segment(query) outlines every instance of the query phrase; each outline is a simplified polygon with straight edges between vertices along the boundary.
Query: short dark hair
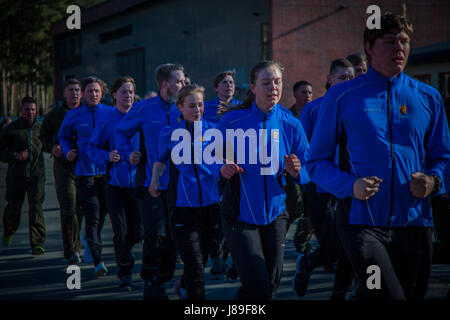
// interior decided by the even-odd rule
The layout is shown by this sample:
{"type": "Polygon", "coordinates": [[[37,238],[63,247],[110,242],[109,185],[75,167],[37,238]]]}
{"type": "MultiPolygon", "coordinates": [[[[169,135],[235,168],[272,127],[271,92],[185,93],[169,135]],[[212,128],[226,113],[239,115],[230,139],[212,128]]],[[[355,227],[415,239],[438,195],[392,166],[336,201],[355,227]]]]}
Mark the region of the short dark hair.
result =
{"type": "Polygon", "coordinates": [[[86,87],[90,84],[93,83],[98,83],[100,86],[102,90],[102,95],[105,95],[108,91],[108,89],[106,83],[102,80],[101,79],[94,76],[89,76],[81,81],[81,91],[84,92],[86,87]]]}
{"type": "Polygon", "coordinates": [[[81,84],[79,80],[75,78],[70,78],[66,80],[64,84],[64,88],[65,90],[68,86],[73,85],[79,85],[81,88],[81,84]]]}
{"type": "MultiPolygon", "coordinates": [[[[390,12],[385,12],[381,17],[381,29],[370,29],[366,27],[364,31],[363,38],[363,44],[365,49],[365,43],[369,43],[369,47],[372,47],[376,40],[376,39],[381,38],[386,34],[392,33],[397,34],[404,31],[410,38],[413,32],[413,26],[407,21],[406,17],[398,14],[394,14],[390,12]]],[[[370,64],[371,58],[366,50],[366,55],[370,64]]]]}
{"type": "Polygon", "coordinates": [[[344,58],[340,58],[342,59],[337,59],[331,62],[330,67],[329,73],[331,74],[334,74],[337,70],[339,68],[353,68],[353,67],[352,63],[348,60],[344,58]]]}
{"type": "Polygon", "coordinates": [[[162,84],[163,81],[167,81],[170,79],[172,71],[180,71],[184,73],[184,69],[182,65],[178,64],[167,63],[159,66],[158,67],[156,71],[156,82],[159,88],[161,88],[162,84]]]}
{"type": "Polygon", "coordinates": [[[346,57],[347,60],[350,61],[353,66],[357,66],[365,62],[367,63],[367,58],[365,54],[361,53],[353,53],[355,54],[351,54],[346,57]]]}
{"type": "Polygon", "coordinates": [[[35,99],[29,96],[26,96],[21,99],[21,105],[20,103],[21,108],[24,104],[28,103],[31,103],[37,105],[37,103],[35,99]]]}
{"type": "Polygon", "coordinates": [[[307,81],[303,80],[296,82],[293,87],[293,92],[295,92],[299,89],[300,89],[301,86],[307,86],[307,85],[312,87],[312,84],[307,81]]]}
{"type": "MultiPolygon", "coordinates": [[[[330,66],[330,69],[329,74],[334,74],[337,70],[339,68],[354,68],[351,62],[348,60],[344,58],[333,60],[330,66]]],[[[327,82],[325,86],[327,90],[332,86],[327,82]]]]}
{"type": "Polygon", "coordinates": [[[231,76],[235,81],[235,72],[230,70],[219,73],[214,79],[213,85],[215,89],[216,88],[217,88],[219,84],[226,76],[231,76]]]}

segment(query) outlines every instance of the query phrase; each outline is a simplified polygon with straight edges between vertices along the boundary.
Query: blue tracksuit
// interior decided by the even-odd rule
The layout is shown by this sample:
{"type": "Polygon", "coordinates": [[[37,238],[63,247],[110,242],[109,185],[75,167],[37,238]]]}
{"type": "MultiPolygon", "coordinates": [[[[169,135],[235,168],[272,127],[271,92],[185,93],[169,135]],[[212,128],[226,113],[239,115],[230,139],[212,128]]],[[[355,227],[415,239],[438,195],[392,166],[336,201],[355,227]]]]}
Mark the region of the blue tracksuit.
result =
{"type": "Polygon", "coordinates": [[[68,152],[74,148],[78,149],[78,154],[75,160],[75,169],[74,174],[77,176],[92,176],[105,174],[106,170],[106,165],[96,165],[89,157],[87,152],[88,148],[88,143],[95,128],[102,125],[105,120],[109,118],[116,108],[107,105],[99,104],[93,107],[89,107],[85,104],[67,112],[61,125],[58,137],[64,156],[66,157],[68,152]],[[76,147],[73,147],[73,140],[76,143],[76,147]]]}
{"type": "MultiPolygon", "coordinates": [[[[235,131],[237,138],[224,140],[227,148],[231,148],[230,143],[234,142],[234,160],[245,172],[233,175],[225,189],[222,202],[232,211],[233,218],[255,225],[268,225],[284,212],[286,195],[283,186],[284,156],[293,153],[298,157],[302,165],[302,169],[300,173],[300,183],[307,183],[309,178],[304,166],[308,153],[309,145],[301,124],[299,120],[292,116],[291,112],[278,104],[268,113],[263,113],[254,103],[250,108],[238,109],[224,114],[217,127],[225,139],[227,129],[241,130],[241,133],[235,131]],[[245,134],[247,136],[245,150],[238,148],[239,144],[237,140],[245,134]],[[260,155],[265,153],[270,162],[263,166],[262,160],[268,160],[260,155]],[[264,167],[267,171],[265,176],[261,173],[264,167]],[[268,134],[262,134],[261,129],[266,129],[268,134]],[[278,150],[278,157],[275,155],[278,150]]],[[[212,169],[215,176],[219,178],[221,164],[215,164],[212,169]]]]}
{"type": "MultiPolygon", "coordinates": [[[[106,182],[110,185],[122,188],[133,188],[135,183],[136,166],[129,163],[125,158],[121,158],[119,162],[111,163],[109,160],[109,155],[111,151],[118,150],[114,133],[116,126],[125,115],[117,109],[115,109],[112,115],[105,121],[101,127],[99,126],[95,129],[89,142],[88,149],[88,155],[95,164],[101,166],[109,166],[109,180],[106,182]]],[[[137,133],[131,140],[132,145],[136,151],[139,147],[139,136],[137,133]]]]}
{"type": "MultiPolygon", "coordinates": [[[[316,99],[305,105],[300,114],[299,119],[304,129],[306,135],[309,142],[311,141],[312,132],[316,122],[319,111],[320,104],[323,98],[321,97],[316,99]]],[[[314,184],[309,184],[304,186],[304,191],[310,191],[312,187],[316,193],[328,193],[327,191],[314,184]]]]}
{"type": "Polygon", "coordinates": [[[312,131],[317,119],[318,111],[321,102],[323,98],[324,97],[320,97],[306,104],[303,108],[300,114],[299,119],[302,124],[303,128],[308,139],[308,141],[311,141],[312,131]]]}
{"type": "MultiPolygon", "coordinates": [[[[171,111],[177,108],[174,103],[166,103],[158,94],[158,96],[135,103],[131,110],[124,116],[117,126],[115,131],[117,147],[120,155],[129,161],[129,157],[132,152],[141,150],[144,151],[142,160],[145,164],[145,179],[144,186],[148,187],[151,182],[153,164],[158,160],[158,150],[159,136],[161,132],[165,127],[170,125],[176,119],[171,119],[171,111]],[[136,149],[132,144],[130,140],[139,131],[140,143],[142,149],[136,149]]],[[[169,179],[169,170],[166,170],[160,178],[160,189],[166,191],[169,179]]]]}
{"type": "Polygon", "coordinates": [[[450,157],[450,138],[441,97],[435,89],[402,73],[396,77],[386,78],[370,67],[367,74],[334,86],[328,91],[321,104],[318,120],[312,135],[310,156],[306,166],[313,181],[339,198],[351,198],[351,208],[348,217],[348,224],[360,225],[400,227],[409,226],[433,226],[428,200],[414,197],[410,191],[410,175],[415,172],[423,172],[429,175],[437,175],[443,180],[442,174],[447,161],[450,157]],[[366,202],[353,198],[353,185],[356,179],[369,176],[376,176],[383,179],[378,192],[366,202]],[[341,170],[333,163],[337,143],[346,139],[346,144],[340,146],[340,151],[345,150],[348,156],[348,170],[341,170]]]}
{"type": "Polygon", "coordinates": [[[168,190],[168,203],[176,203],[176,207],[205,207],[219,202],[219,192],[216,178],[212,174],[209,167],[205,165],[204,160],[200,161],[194,161],[194,155],[201,156],[205,148],[212,140],[204,137],[204,131],[215,127],[215,125],[202,120],[195,124],[196,132],[194,135],[194,123],[187,129],[187,123],[180,116],[178,123],[174,126],[165,128],[160,136],[159,149],[159,161],[165,163],[170,162],[170,180],[168,190]],[[182,140],[171,141],[172,135],[176,129],[187,130],[189,130],[191,139],[186,145],[189,150],[190,156],[187,161],[179,164],[170,161],[171,153],[176,147],[181,145],[182,140]],[[194,140],[202,148],[194,149],[194,140]]]}
{"type": "MultiPolygon", "coordinates": [[[[217,99],[206,101],[204,104],[204,110],[203,119],[206,121],[213,123],[218,123],[220,119],[220,118],[217,114],[217,108],[220,102],[219,98],[215,98],[217,99]]],[[[231,101],[230,106],[236,106],[241,104],[242,102],[238,100],[233,97],[231,101]]]]}

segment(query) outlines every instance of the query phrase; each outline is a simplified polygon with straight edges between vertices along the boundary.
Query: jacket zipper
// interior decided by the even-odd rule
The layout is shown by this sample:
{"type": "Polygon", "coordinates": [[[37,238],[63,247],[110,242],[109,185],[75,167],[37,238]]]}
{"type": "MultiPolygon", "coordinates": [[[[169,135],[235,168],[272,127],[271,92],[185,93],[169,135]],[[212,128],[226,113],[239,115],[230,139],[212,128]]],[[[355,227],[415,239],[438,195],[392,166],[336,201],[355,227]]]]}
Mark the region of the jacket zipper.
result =
{"type": "Polygon", "coordinates": [[[391,175],[390,196],[390,205],[389,216],[387,226],[390,226],[392,214],[393,214],[393,207],[394,185],[394,159],[393,144],[392,139],[393,141],[392,132],[392,119],[390,97],[390,93],[391,85],[390,81],[388,81],[387,90],[387,94],[388,116],[389,127],[390,147],[391,169],[391,175]]]}
{"type": "Polygon", "coordinates": [[[170,122],[169,111],[169,105],[170,104],[166,103],[166,111],[167,121],[167,125],[170,126],[170,122]]]}
{"type": "Polygon", "coordinates": [[[29,175],[27,176],[31,177],[32,160],[32,152],[33,140],[32,142],[33,138],[33,134],[32,127],[29,128],[30,134],[30,141],[29,158],[29,175]]]}
{"type": "MultiPolygon", "coordinates": [[[[96,111],[92,110],[91,112],[92,112],[93,127],[95,130],[95,119],[94,112],[96,111]]],[[[97,167],[94,163],[94,170],[96,176],[97,174],[97,167]]]]}
{"type": "MultiPolygon", "coordinates": [[[[263,176],[264,180],[264,185],[265,203],[266,213],[267,223],[269,223],[269,211],[268,204],[267,185],[267,180],[266,175],[263,176]]],[[[266,114],[264,114],[263,125],[263,129],[266,129],[266,114]]],[[[263,149],[264,147],[266,142],[267,142],[267,138],[263,143],[263,149]]],[[[263,151],[264,156],[266,154],[264,148],[263,151]]],[[[266,134],[267,136],[267,131],[266,134]]]]}
{"type": "Polygon", "coordinates": [[[197,182],[199,194],[199,199],[200,207],[202,207],[202,195],[200,182],[198,174],[197,168],[194,162],[194,144],[193,135],[192,133],[191,147],[191,151],[192,163],[194,170],[195,175],[197,182]]]}

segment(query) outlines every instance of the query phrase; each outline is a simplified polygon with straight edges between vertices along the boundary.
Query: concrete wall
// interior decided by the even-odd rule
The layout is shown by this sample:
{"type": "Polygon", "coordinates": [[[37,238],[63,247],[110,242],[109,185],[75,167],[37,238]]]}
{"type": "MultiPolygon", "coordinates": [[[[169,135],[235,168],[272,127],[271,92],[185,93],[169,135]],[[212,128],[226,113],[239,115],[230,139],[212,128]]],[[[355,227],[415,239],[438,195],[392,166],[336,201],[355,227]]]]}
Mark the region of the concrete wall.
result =
{"type": "Polygon", "coordinates": [[[351,53],[364,51],[362,40],[367,18],[366,10],[369,5],[376,4],[380,7],[382,12],[389,10],[396,13],[401,13],[403,9],[401,4],[406,3],[406,10],[408,18],[413,25],[415,30],[412,39],[412,48],[419,47],[439,42],[450,40],[450,4],[449,0],[391,1],[368,1],[354,0],[338,2],[333,0],[271,0],[272,20],[272,33],[273,37],[272,50],[273,59],[281,62],[286,68],[284,83],[285,88],[282,103],[286,105],[293,104],[292,89],[293,84],[299,80],[307,80],[313,84],[314,98],[321,96],[325,93],[325,83],[331,61],[335,59],[345,57],[351,53]],[[341,3],[346,3],[347,7],[341,10],[337,10],[341,3]]]}
{"type": "Polygon", "coordinates": [[[214,75],[226,69],[235,69],[237,74],[237,85],[242,85],[248,82],[250,70],[262,57],[261,32],[263,23],[269,23],[269,2],[258,0],[219,0],[215,1],[203,0],[170,0],[168,1],[152,1],[122,14],[105,19],[86,26],[82,25],[81,36],[82,48],[81,65],[61,70],[54,81],[62,81],[64,75],[73,74],[80,79],[91,74],[99,76],[110,85],[118,77],[115,53],[142,47],[145,53],[145,67],[146,90],[157,90],[154,78],[154,71],[158,65],[168,62],[182,63],[193,81],[206,87],[207,98],[216,97],[212,85],[214,75]],[[101,44],[98,39],[99,34],[124,26],[132,24],[132,35],[101,44]]]}

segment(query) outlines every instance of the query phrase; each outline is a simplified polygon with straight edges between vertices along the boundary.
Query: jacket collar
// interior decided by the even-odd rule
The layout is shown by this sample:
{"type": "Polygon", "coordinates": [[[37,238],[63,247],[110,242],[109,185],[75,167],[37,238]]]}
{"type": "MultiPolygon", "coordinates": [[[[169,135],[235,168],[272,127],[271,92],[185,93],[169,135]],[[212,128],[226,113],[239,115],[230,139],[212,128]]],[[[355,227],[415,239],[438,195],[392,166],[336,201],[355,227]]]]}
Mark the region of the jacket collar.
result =
{"type": "Polygon", "coordinates": [[[366,75],[371,82],[384,86],[387,86],[388,82],[393,86],[397,85],[403,82],[404,77],[404,73],[402,71],[399,75],[392,77],[386,77],[381,74],[370,66],[369,66],[368,70],[366,74],[366,75]]]}
{"type": "Polygon", "coordinates": [[[257,107],[256,102],[253,102],[251,109],[254,114],[258,119],[263,120],[265,116],[265,118],[266,120],[270,118],[275,115],[280,107],[279,103],[278,105],[277,103],[270,111],[266,113],[262,111],[257,107]]]}
{"type": "Polygon", "coordinates": [[[85,103],[83,106],[89,110],[95,112],[101,104],[100,102],[98,105],[90,107],[85,103]]]}

